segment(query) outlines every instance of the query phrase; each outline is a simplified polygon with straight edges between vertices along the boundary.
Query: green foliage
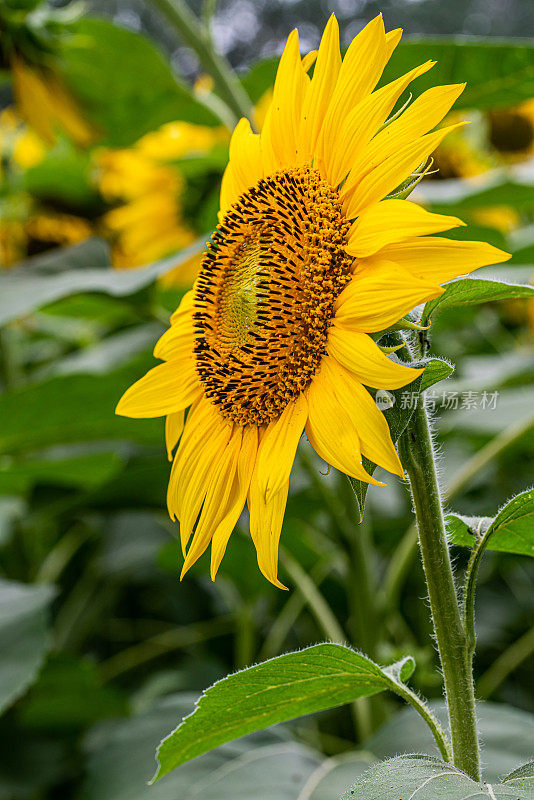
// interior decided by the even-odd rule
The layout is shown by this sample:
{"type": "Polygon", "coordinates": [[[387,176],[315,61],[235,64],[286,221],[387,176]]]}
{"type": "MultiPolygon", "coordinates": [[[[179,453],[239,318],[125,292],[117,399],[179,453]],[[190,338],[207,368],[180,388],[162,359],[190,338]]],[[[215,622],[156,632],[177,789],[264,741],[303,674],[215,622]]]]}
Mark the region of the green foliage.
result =
{"type": "Polygon", "coordinates": [[[450,540],[454,544],[470,547],[475,546],[476,536],[483,537],[485,549],[522,555],[534,556],[534,490],[530,489],[513,498],[498,514],[494,519],[488,518],[464,517],[460,515],[450,514],[446,517],[447,530],[450,540]]]}
{"type": "Polygon", "coordinates": [[[437,797],[447,800],[465,800],[478,795],[496,800],[507,800],[520,796],[517,800],[532,800],[534,796],[534,771],[532,763],[504,778],[501,784],[490,785],[476,782],[463,773],[431,756],[417,755],[406,755],[390,759],[372,767],[349,789],[343,794],[341,800],[365,800],[370,797],[380,800],[396,800],[400,797],[417,795],[420,800],[433,800],[437,797]]]}
{"type": "Polygon", "coordinates": [[[115,147],[126,147],[146,133],[167,122],[179,119],[200,124],[213,125],[218,121],[213,113],[193,97],[192,93],[173,75],[167,62],[150,41],[135,32],[123,29],[103,19],[86,18],[73,25],[73,35],[63,40],[61,50],[61,61],[65,79],[81,102],[100,135],[100,143],[115,147]]]}
{"type": "Polygon", "coordinates": [[[364,656],[340,645],[332,644],[320,644],[295,653],[287,654],[226,677],[207,690],[200,699],[193,714],[185,719],[177,729],[161,742],[158,752],[159,768],[155,777],[160,778],[181,764],[206,752],[230,740],[303,715],[330,708],[389,689],[396,691],[400,682],[405,680],[413,673],[414,665],[413,659],[406,659],[387,668],[380,667],[364,656]]]}
{"type": "Polygon", "coordinates": [[[200,251],[206,242],[204,238],[179,254],[160,261],[144,269],[120,270],[111,270],[106,245],[98,239],[90,240],[69,248],[31,260],[16,270],[0,273],[0,323],[4,323],[59,299],[81,292],[101,291],[115,296],[130,295],[153,283],[155,279],[183,263],[192,255],[200,251]]]}
{"type": "Polygon", "coordinates": [[[534,298],[534,287],[525,285],[508,284],[503,282],[486,280],[474,278],[465,278],[453,282],[446,285],[445,292],[437,298],[428,302],[425,306],[422,318],[422,322],[428,322],[435,314],[453,306],[469,305],[507,299],[526,298],[534,298]]]}
{"type": "Polygon", "coordinates": [[[415,38],[401,41],[384,72],[383,81],[389,81],[430,59],[438,62],[430,72],[418,79],[417,87],[420,92],[436,84],[468,83],[466,89],[455,104],[455,108],[484,109],[516,105],[534,95],[534,66],[532,60],[532,46],[529,41],[518,43],[514,40],[490,42],[482,38],[458,38],[453,40],[433,39],[419,39],[415,38]]]}
{"type": "Polygon", "coordinates": [[[44,585],[27,586],[0,578],[0,649],[2,656],[0,663],[0,710],[2,711],[16,700],[35,679],[41,667],[50,644],[47,619],[49,606],[54,594],[52,588],[44,585]]]}

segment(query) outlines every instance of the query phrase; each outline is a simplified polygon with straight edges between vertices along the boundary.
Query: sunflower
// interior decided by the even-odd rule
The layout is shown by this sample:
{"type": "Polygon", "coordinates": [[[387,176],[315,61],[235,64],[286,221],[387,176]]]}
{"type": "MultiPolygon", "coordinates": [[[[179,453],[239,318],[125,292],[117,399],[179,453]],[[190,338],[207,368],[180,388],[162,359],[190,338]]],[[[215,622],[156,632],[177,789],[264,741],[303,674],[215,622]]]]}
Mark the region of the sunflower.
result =
{"type": "Polygon", "coordinates": [[[332,16],[326,26],[310,78],[313,56],[301,59],[297,31],[291,32],[279,64],[272,100],[261,134],[253,133],[247,119],[240,120],[231,138],[229,160],[222,182],[220,222],[207,247],[198,279],[171,318],[171,326],[156,344],[154,355],[163,361],[126,391],[116,411],[132,418],[166,416],[166,443],[170,459],[175,449],[168,490],[169,516],[179,520],[184,560],[182,575],[211,544],[211,576],[216,574],[231,534],[246,503],[260,570],[269,581],[284,589],[277,576],[278,547],[293,461],[303,431],[320,457],[346,475],[381,486],[362,466],[362,455],[393,474],[404,476],[385,418],[365,387],[395,389],[408,384],[422,372],[388,358],[371,336],[398,322],[412,308],[444,292],[440,284],[478,267],[506,259],[506,254],[486,244],[426,236],[463,224],[457,218],[430,213],[408,200],[391,197],[432,153],[449,129],[432,132],[464,88],[459,84],[428,89],[401,114],[384,125],[405,88],[434,64],[430,61],[375,91],[380,76],[401,35],[400,29],[386,33],[381,15],[372,20],[354,40],[341,60],[337,20],[332,16]]]}

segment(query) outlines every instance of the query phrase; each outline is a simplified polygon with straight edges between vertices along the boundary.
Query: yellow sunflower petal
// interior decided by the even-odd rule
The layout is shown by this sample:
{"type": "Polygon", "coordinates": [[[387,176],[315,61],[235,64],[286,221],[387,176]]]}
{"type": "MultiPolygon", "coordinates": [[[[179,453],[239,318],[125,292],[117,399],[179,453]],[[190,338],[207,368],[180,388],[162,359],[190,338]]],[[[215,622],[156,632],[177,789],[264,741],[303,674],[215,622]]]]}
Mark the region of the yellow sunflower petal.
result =
{"type": "Polygon", "coordinates": [[[391,31],[386,34],[386,52],[387,60],[388,62],[392,54],[402,38],[403,28],[398,28],[391,31]]]}
{"type": "Polygon", "coordinates": [[[165,425],[165,438],[168,460],[173,461],[173,451],[177,444],[181,436],[184,426],[184,410],[167,415],[165,425]]]}
{"type": "Polygon", "coordinates": [[[212,538],[211,561],[211,578],[214,580],[231,534],[244,508],[255,464],[258,444],[258,429],[254,426],[248,426],[243,429],[243,438],[238,460],[237,470],[231,491],[225,515],[216,528],[212,538]]]}
{"type": "Polygon", "coordinates": [[[284,590],[288,588],[278,580],[278,555],[279,543],[289,487],[289,483],[282,487],[272,499],[267,502],[259,487],[257,479],[257,471],[255,471],[251,481],[248,498],[248,506],[250,514],[250,531],[257,554],[258,565],[261,572],[273,585],[284,590]]]}
{"type": "Polygon", "coordinates": [[[415,203],[406,200],[394,199],[387,199],[365,209],[356,220],[349,231],[347,252],[356,257],[363,257],[371,255],[387,245],[416,236],[430,234],[465,225],[463,221],[455,217],[431,213],[415,203]]]}
{"type": "Polygon", "coordinates": [[[381,163],[404,147],[414,142],[421,136],[431,130],[443,119],[464,89],[466,84],[454,84],[433,87],[422,94],[396,119],[379,132],[362,152],[353,167],[354,175],[363,177],[381,163]]]}
{"type": "Polygon", "coordinates": [[[180,320],[170,327],[160,338],[156,344],[153,353],[156,358],[167,361],[175,359],[182,359],[193,353],[194,339],[194,322],[192,313],[184,314],[180,320]]]}
{"type": "Polygon", "coordinates": [[[367,25],[354,39],[347,50],[340,69],[338,79],[326,114],[316,153],[325,161],[325,154],[336,144],[337,133],[345,117],[359,101],[373,90],[377,83],[387,62],[388,52],[383,20],[381,13],[367,25]]]}
{"type": "Polygon", "coordinates": [[[335,87],[341,65],[341,58],[339,42],[339,26],[333,13],[327,24],[322,37],[312,80],[308,84],[302,107],[301,122],[298,145],[300,159],[304,162],[310,162],[323,121],[335,87]]]}
{"type": "Polygon", "coordinates": [[[295,28],[290,34],[280,60],[275,81],[272,102],[261,135],[261,140],[264,174],[268,174],[274,169],[294,164],[297,159],[301,113],[305,92],[310,80],[303,68],[299,50],[298,32],[295,28]]]}
{"type": "Polygon", "coordinates": [[[261,491],[265,494],[266,500],[270,501],[277,492],[288,482],[298,443],[302,434],[307,418],[308,410],[306,398],[302,393],[295,401],[289,403],[278,419],[270,423],[262,439],[258,454],[257,480],[261,491]]]}
{"type": "Polygon", "coordinates": [[[311,445],[323,460],[345,474],[375,485],[385,485],[368,474],[362,465],[360,440],[353,412],[348,412],[340,403],[335,393],[328,369],[325,364],[328,358],[324,358],[319,371],[315,376],[307,391],[309,415],[305,430],[311,445]]]}
{"type": "Polygon", "coordinates": [[[187,316],[192,312],[195,296],[195,291],[194,288],[185,293],[178,306],[171,316],[170,320],[172,325],[173,325],[180,321],[182,317],[187,316]]]}
{"type": "Polygon", "coordinates": [[[399,320],[407,313],[418,305],[442,294],[444,290],[430,282],[414,276],[407,270],[389,261],[376,261],[371,269],[366,269],[356,275],[338,297],[335,304],[335,323],[342,327],[367,332],[375,332],[385,329],[399,320]]]}
{"type": "Polygon", "coordinates": [[[186,555],[180,577],[181,580],[187,571],[204,552],[210,543],[214,532],[226,515],[236,472],[242,439],[242,428],[236,426],[227,445],[217,459],[216,469],[213,470],[200,515],[192,540],[186,555]]]}
{"type": "Polygon", "coordinates": [[[388,84],[372,94],[364,97],[350,112],[342,121],[336,135],[336,145],[324,153],[324,164],[325,176],[332,186],[338,186],[347,175],[363,149],[365,148],[389,115],[396,102],[409,83],[430,69],[436,62],[428,61],[395,81],[388,84]]]}
{"type": "MultiPolygon", "coordinates": [[[[235,202],[242,193],[252,186],[256,184],[263,175],[261,155],[260,135],[252,132],[250,124],[246,118],[242,118],[238,123],[231,137],[229,149],[229,165],[232,169],[232,181],[231,185],[236,195],[231,203],[235,202]]],[[[230,200],[229,192],[227,187],[226,203],[230,200]]],[[[221,206],[221,211],[228,210],[221,206]]]]}
{"type": "Polygon", "coordinates": [[[334,324],[329,331],[327,347],[327,353],[358,378],[361,383],[374,388],[389,389],[397,389],[411,382],[422,373],[424,369],[417,369],[406,366],[393,361],[387,357],[367,334],[339,327],[334,324]]]}
{"type": "Polygon", "coordinates": [[[155,417],[162,416],[182,410],[191,404],[199,394],[201,390],[193,359],[189,357],[188,359],[168,361],[153,368],[146,375],[131,386],[124,394],[117,405],[116,414],[136,418],[155,417]]]}
{"type": "Polygon", "coordinates": [[[313,50],[306,54],[302,59],[302,66],[305,72],[308,73],[312,66],[315,62],[317,58],[318,52],[317,50],[313,50]]]}
{"type": "Polygon", "coordinates": [[[357,421],[357,427],[362,453],[374,463],[392,473],[404,477],[403,469],[392,441],[388,425],[382,412],[378,409],[372,396],[353,375],[333,359],[328,357],[324,361],[325,370],[332,388],[342,408],[357,421]]]}
{"type": "Polygon", "coordinates": [[[353,219],[365,208],[377,202],[392,192],[406,180],[413,171],[425,161],[441,142],[449,132],[465,124],[459,123],[421,137],[402,148],[386,159],[361,180],[358,172],[353,168],[341,191],[344,211],[348,219],[353,219]]]}
{"type": "Polygon", "coordinates": [[[368,259],[363,259],[370,267],[383,259],[390,261],[409,271],[413,275],[423,280],[438,283],[443,283],[468,273],[481,267],[500,263],[509,259],[512,255],[484,242],[451,240],[441,237],[417,237],[382,248],[380,252],[368,259]]]}

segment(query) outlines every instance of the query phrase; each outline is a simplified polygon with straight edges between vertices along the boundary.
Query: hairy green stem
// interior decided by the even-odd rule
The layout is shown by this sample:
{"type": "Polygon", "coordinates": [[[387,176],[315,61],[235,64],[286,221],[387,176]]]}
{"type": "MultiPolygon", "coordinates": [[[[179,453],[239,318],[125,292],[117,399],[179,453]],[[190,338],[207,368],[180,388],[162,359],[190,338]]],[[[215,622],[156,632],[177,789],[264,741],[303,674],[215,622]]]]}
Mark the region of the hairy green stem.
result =
{"type": "Polygon", "coordinates": [[[218,94],[231,111],[234,117],[234,125],[241,116],[250,118],[251,110],[250,100],[227,60],[215,51],[208,33],[205,27],[183,0],[153,0],[154,4],[160,9],[174,26],[189,46],[194,50],[203,66],[213,79],[215,88],[218,94]]]}
{"type": "Polygon", "coordinates": [[[401,460],[409,476],[418,528],[419,540],[437,644],[443,673],[451,733],[454,764],[476,780],[480,780],[479,750],[472,669],[472,656],[467,636],[463,628],[445,531],[441,501],[436,471],[435,459],[427,415],[423,404],[419,403],[406,430],[399,441],[401,460]]]}

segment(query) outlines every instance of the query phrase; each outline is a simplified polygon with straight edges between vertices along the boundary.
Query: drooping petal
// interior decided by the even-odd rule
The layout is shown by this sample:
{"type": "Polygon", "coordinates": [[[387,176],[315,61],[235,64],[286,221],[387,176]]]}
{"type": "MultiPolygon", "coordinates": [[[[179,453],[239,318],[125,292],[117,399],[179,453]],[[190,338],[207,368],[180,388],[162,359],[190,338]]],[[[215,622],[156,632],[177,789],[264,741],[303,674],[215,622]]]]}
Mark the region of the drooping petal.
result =
{"type": "Polygon", "coordinates": [[[368,474],[362,465],[361,449],[355,416],[342,406],[334,392],[334,387],[330,379],[330,374],[325,366],[326,356],[307,391],[309,415],[305,430],[311,445],[323,460],[345,474],[375,485],[384,485],[368,474]]]}
{"type": "Polygon", "coordinates": [[[183,431],[184,425],[184,419],[185,415],[184,410],[167,415],[165,425],[165,438],[167,454],[169,462],[173,460],[173,451],[179,440],[183,431]]]}
{"type": "Polygon", "coordinates": [[[354,222],[349,232],[347,247],[347,253],[360,258],[374,254],[387,245],[417,236],[440,232],[459,226],[466,225],[463,221],[455,217],[432,213],[413,202],[397,199],[387,199],[365,209],[354,222]]]}
{"type": "Polygon", "coordinates": [[[392,473],[403,477],[404,472],[391,438],[391,434],[383,413],[378,409],[372,396],[353,375],[333,359],[326,356],[324,360],[325,373],[341,406],[356,422],[362,452],[368,459],[392,473]]]}
{"type": "Polygon", "coordinates": [[[189,356],[181,360],[168,361],[153,368],[146,375],[131,386],[124,394],[117,405],[116,413],[120,415],[135,418],[158,417],[182,410],[190,405],[200,393],[201,389],[193,358],[189,356]]]}
{"type": "Polygon", "coordinates": [[[339,42],[339,29],[336,17],[332,14],[328,22],[322,37],[312,80],[308,84],[303,102],[298,145],[299,149],[299,161],[310,162],[323,122],[324,116],[330,102],[336,83],[341,65],[341,58],[339,42]]]}
{"type": "Polygon", "coordinates": [[[213,534],[226,515],[237,470],[238,460],[242,441],[243,429],[235,425],[231,437],[222,452],[218,454],[216,463],[210,473],[210,478],[201,511],[191,543],[188,549],[180,577],[184,576],[187,571],[203,553],[210,543],[213,534]]]}
{"type": "Polygon", "coordinates": [[[212,537],[211,562],[211,576],[213,581],[226,549],[229,538],[243,510],[249,489],[252,476],[255,465],[258,445],[258,429],[254,426],[246,426],[243,430],[243,437],[238,459],[237,471],[233,483],[225,515],[219,523],[212,537]]]}
{"type": "Polygon", "coordinates": [[[277,492],[288,482],[298,443],[302,434],[307,419],[308,411],[306,397],[302,394],[294,401],[289,403],[278,419],[270,423],[262,439],[258,454],[257,480],[261,491],[265,494],[266,500],[270,501],[277,492]]]}
{"type": "Polygon", "coordinates": [[[289,487],[289,483],[282,487],[270,501],[266,501],[264,496],[259,487],[257,479],[257,470],[252,477],[247,502],[250,514],[250,531],[257,554],[258,565],[262,573],[272,584],[281,589],[287,589],[278,579],[278,555],[279,543],[289,487]]]}
{"type": "Polygon", "coordinates": [[[421,137],[396,151],[360,180],[360,173],[354,167],[341,191],[344,211],[348,219],[354,219],[365,208],[379,201],[392,192],[405,181],[416,168],[422,164],[441,142],[449,132],[465,124],[459,123],[421,137]]]}
{"type": "Polygon", "coordinates": [[[374,256],[363,261],[371,267],[383,259],[393,262],[420,279],[440,284],[471,272],[481,267],[500,263],[509,259],[512,255],[484,242],[451,240],[441,237],[415,237],[404,241],[389,245],[374,256]]]}
{"type": "Polygon", "coordinates": [[[367,334],[345,328],[338,327],[334,322],[329,331],[327,349],[328,354],[353,374],[361,383],[375,388],[396,390],[414,380],[425,370],[412,368],[393,361],[387,357],[367,334]]]}
{"type": "Polygon", "coordinates": [[[334,307],[336,324],[342,327],[367,332],[374,332],[383,330],[398,321],[407,313],[418,305],[442,294],[442,288],[428,281],[415,276],[402,267],[390,261],[383,261],[373,264],[373,269],[367,269],[356,275],[338,297],[334,307]]]}

